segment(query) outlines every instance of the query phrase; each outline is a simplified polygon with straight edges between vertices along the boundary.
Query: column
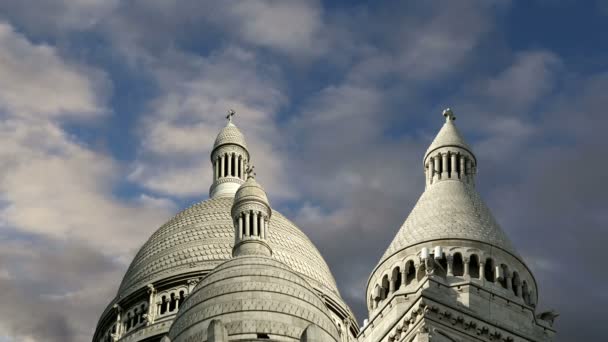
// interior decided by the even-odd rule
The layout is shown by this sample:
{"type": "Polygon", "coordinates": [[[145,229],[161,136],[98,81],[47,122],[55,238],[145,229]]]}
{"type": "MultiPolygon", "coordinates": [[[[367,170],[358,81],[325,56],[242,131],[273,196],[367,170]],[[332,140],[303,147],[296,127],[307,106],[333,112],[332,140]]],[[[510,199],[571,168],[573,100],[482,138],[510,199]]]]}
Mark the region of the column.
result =
{"type": "Polygon", "coordinates": [[[221,178],[225,176],[224,169],[225,162],[224,164],[225,155],[222,155],[220,158],[220,171],[219,178],[221,178]]]}
{"type": "Polygon", "coordinates": [[[232,176],[232,171],[231,167],[232,161],[232,154],[228,154],[227,157],[227,165],[226,176],[232,176]]]}
{"type": "Polygon", "coordinates": [[[441,179],[444,179],[448,177],[448,172],[447,168],[448,164],[448,154],[446,153],[442,153],[441,155],[442,159],[442,163],[441,170],[442,170],[441,175],[441,179]]]}
{"type": "Polygon", "coordinates": [[[155,297],[156,291],[152,284],[148,284],[149,301],[148,310],[147,317],[148,315],[147,324],[148,325],[152,324],[154,323],[155,305],[155,297]]]}
{"type": "Polygon", "coordinates": [[[242,240],[243,236],[243,217],[242,213],[241,213],[238,218],[238,236],[239,240],[242,240]]]}
{"type": "Polygon", "coordinates": [[[425,164],[426,177],[427,181],[427,185],[429,185],[432,183],[433,167],[433,162],[432,158],[433,157],[429,158],[426,165],[425,164]]]}
{"type": "Polygon", "coordinates": [[[469,259],[467,258],[468,259],[463,259],[464,267],[463,275],[465,278],[470,276],[469,265],[469,259]]]}
{"type": "Polygon", "coordinates": [[[213,179],[214,181],[217,180],[217,175],[218,171],[217,166],[217,162],[215,159],[213,162],[213,179]]]}
{"type": "Polygon", "coordinates": [[[244,177],[245,175],[245,160],[241,157],[239,162],[241,165],[241,173],[240,178],[242,179],[246,177],[244,177]]]}
{"type": "Polygon", "coordinates": [[[470,183],[472,175],[471,174],[471,160],[467,158],[466,161],[465,165],[466,175],[466,182],[469,183],[470,183]]]}
{"type": "Polygon", "coordinates": [[[450,177],[453,178],[458,178],[457,171],[457,154],[453,153],[451,153],[451,158],[450,177]]]}
{"type": "Polygon", "coordinates": [[[439,175],[440,165],[439,167],[440,159],[440,155],[436,155],[438,156],[433,157],[434,170],[433,175],[433,181],[437,180],[439,179],[439,175]]]}
{"type": "Polygon", "coordinates": [[[245,236],[250,236],[250,214],[251,213],[247,212],[245,214],[245,236]]]}
{"type": "Polygon", "coordinates": [[[485,280],[484,267],[484,262],[480,260],[479,265],[479,279],[481,280],[485,280]]]}
{"type": "Polygon", "coordinates": [[[238,173],[238,178],[242,179],[243,177],[244,170],[243,169],[243,159],[240,155],[238,158],[238,166],[239,164],[238,173]]]}
{"type": "Polygon", "coordinates": [[[263,216],[261,216],[260,223],[260,237],[263,239],[265,239],[265,234],[266,226],[265,217],[263,216]]]}
{"type": "Polygon", "coordinates": [[[115,304],[114,307],[115,308],[117,312],[116,323],[116,336],[119,337],[115,340],[118,340],[122,335],[122,322],[121,317],[122,311],[121,307],[117,304],[115,304]]]}
{"type": "MultiPolygon", "coordinates": [[[[395,279],[394,279],[391,277],[389,280],[389,294],[392,294],[395,290],[395,279]]],[[[392,273],[390,274],[392,275],[392,273]]]]}
{"type": "Polygon", "coordinates": [[[252,236],[258,236],[258,214],[259,213],[255,212],[253,214],[253,229],[252,236]]]}
{"type": "Polygon", "coordinates": [[[464,180],[465,174],[465,157],[464,155],[460,155],[459,159],[460,163],[460,169],[459,178],[462,180],[464,180]]]}
{"type": "Polygon", "coordinates": [[[510,272],[506,272],[505,274],[505,278],[508,291],[512,289],[512,285],[511,276],[510,272]]]}
{"type": "Polygon", "coordinates": [[[408,270],[408,268],[407,263],[406,265],[402,271],[401,282],[402,287],[406,285],[406,278],[408,270]]]}
{"type": "Polygon", "coordinates": [[[453,276],[453,258],[454,257],[451,256],[447,257],[447,276],[453,276]]]}

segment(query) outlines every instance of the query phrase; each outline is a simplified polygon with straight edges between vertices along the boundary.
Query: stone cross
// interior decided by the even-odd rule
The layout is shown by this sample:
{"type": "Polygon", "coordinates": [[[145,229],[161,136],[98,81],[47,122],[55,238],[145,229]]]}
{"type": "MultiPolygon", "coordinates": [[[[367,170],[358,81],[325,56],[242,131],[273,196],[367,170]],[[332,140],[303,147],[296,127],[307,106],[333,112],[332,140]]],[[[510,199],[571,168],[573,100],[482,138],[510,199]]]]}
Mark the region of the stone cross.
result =
{"type": "Polygon", "coordinates": [[[446,116],[446,122],[449,121],[454,121],[456,118],[453,113],[453,111],[449,108],[445,108],[442,113],[445,118],[446,116]]]}
{"type": "Polygon", "coordinates": [[[232,122],[232,118],[236,113],[236,111],[232,109],[230,109],[227,114],[226,119],[230,122],[232,122]]]}
{"type": "Polygon", "coordinates": [[[247,167],[245,172],[247,173],[249,179],[250,178],[255,178],[256,174],[254,171],[255,166],[252,165],[247,167]]]}

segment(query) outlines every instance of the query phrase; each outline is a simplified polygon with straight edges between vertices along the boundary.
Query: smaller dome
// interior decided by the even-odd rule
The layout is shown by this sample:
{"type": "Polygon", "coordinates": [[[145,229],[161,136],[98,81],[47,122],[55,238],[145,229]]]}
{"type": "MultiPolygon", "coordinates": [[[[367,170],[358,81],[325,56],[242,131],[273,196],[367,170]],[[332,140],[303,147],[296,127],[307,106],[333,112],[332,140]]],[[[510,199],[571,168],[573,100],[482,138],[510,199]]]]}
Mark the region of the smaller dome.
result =
{"type": "Polygon", "coordinates": [[[243,201],[255,201],[260,202],[264,204],[269,207],[269,202],[265,191],[259,183],[255,179],[255,178],[250,176],[244,184],[240,186],[235,195],[234,203],[237,204],[243,201]]]}
{"type": "Polygon", "coordinates": [[[174,342],[207,340],[208,328],[213,320],[221,320],[230,339],[247,340],[255,340],[259,338],[265,338],[271,341],[299,340],[306,328],[313,324],[318,327],[310,337],[321,337],[324,342],[339,342],[339,333],[325,304],[308,282],[284,264],[269,257],[255,256],[241,256],[227,261],[208,274],[195,288],[180,307],[176,318],[169,332],[170,339],[174,342]]]}
{"type": "Polygon", "coordinates": [[[223,145],[230,144],[235,144],[247,149],[247,147],[244,136],[241,132],[232,122],[228,122],[228,123],[219,133],[214,143],[213,149],[223,145]]]}

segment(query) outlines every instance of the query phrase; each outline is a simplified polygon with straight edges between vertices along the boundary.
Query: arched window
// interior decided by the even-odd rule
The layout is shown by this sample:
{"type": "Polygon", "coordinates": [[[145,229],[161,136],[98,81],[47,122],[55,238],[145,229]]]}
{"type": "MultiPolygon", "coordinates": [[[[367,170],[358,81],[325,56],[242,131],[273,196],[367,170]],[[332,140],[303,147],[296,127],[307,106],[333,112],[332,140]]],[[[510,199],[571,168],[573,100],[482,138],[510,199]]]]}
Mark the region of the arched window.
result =
{"type": "Polygon", "coordinates": [[[512,288],[514,295],[519,297],[520,295],[520,281],[518,273],[515,271],[513,272],[512,281],[512,288]]]}
{"type": "Polygon", "coordinates": [[[176,297],[174,293],[171,293],[170,298],[169,308],[169,312],[173,312],[176,308],[176,297]]]}
{"type": "Polygon", "coordinates": [[[238,158],[237,158],[236,154],[231,154],[232,163],[231,164],[231,176],[236,176],[237,164],[237,162],[238,158]]]}
{"type": "Polygon", "coordinates": [[[507,285],[509,270],[508,272],[508,268],[505,264],[501,264],[500,266],[501,272],[500,276],[501,276],[499,281],[502,287],[506,289],[507,287],[508,289],[508,283],[507,285]]]}
{"type": "Polygon", "coordinates": [[[161,315],[166,313],[167,311],[168,304],[167,299],[167,297],[163,295],[161,298],[161,304],[160,313],[161,315]]]}
{"type": "Polygon", "coordinates": [[[445,256],[442,256],[440,259],[436,260],[437,264],[434,268],[435,268],[434,273],[435,274],[439,276],[444,277],[447,275],[447,260],[445,256]]]}
{"type": "Polygon", "coordinates": [[[389,282],[388,275],[385,275],[382,279],[382,292],[381,297],[382,299],[386,299],[388,297],[389,289],[389,282]]]}
{"type": "Polygon", "coordinates": [[[425,277],[426,273],[426,268],[424,264],[423,264],[418,268],[417,275],[417,281],[419,282],[425,277]]]}
{"type": "Polygon", "coordinates": [[[469,262],[469,273],[471,278],[480,279],[481,279],[481,277],[479,271],[480,265],[478,256],[474,254],[473,253],[470,257],[469,262]]]}
{"type": "Polygon", "coordinates": [[[494,263],[493,259],[489,258],[487,258],[484,267],[484,277],[486,281],[493,282],[495,281],[494,268],[494,263]]]}
{"type": "Polygon", "coordinates": [[[406,267],[407,272],[406,275],[406,285],[408,285],[415,279],[416,275],[416,270],[413,261],[411,261],[411,260],[407,262],[405,267],[406,267]]]}
{"type": "Polygon", "coordinates": [[[530,303],[530,297],[528,285],[526,281],[524,280],[522,284],[522,297],[525,303],[529,305],[530,303]]]}
{"type": "Polygon", "coordinates": [[[402,279],[401,274],[400,268],[398,267],[392,270],[392,277],[394,286],[394,290],[396,291],[400,289],[402,279]]]}
{"type": "Polygon", "coordinates": [[[456,276],[463,276],[464,274],[464,265],[462,255],[459,253],[455,253],[453,257],[453,275],[456,276]]]}

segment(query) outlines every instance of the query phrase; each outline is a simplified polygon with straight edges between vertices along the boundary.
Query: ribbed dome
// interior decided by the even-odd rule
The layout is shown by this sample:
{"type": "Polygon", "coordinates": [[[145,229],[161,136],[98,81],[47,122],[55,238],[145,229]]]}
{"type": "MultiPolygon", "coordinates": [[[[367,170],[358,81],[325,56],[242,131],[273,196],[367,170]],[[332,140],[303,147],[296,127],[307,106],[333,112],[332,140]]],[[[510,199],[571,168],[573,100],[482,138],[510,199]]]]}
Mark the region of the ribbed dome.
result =
{"type": "Polygon", "coordinates": [[[269,202],[265,191],[257,181],[253,177],[249,177],[245,183],[239,187],[235,195],[234,200],[235,203],[248,200],[259,201],[267,205],[269,202]]]}
{"type": "Polygon", "coordinates": [[[241,256],[228,261],[217,267],[201,281],[181,306],[169,333],[170,339],[174,342],[192,340],[203,341],[207,339],[207,328],[211,320],[219,320],[225,325],[228,335],[238,339],[254,340],[258,338],[258,334],[267,334],[270,340],[298,340],[303,331],[312,323],[318,326],[323,331],[324,341],[339,341],[338,332],[325,305],[307,281],[284,264],[268,257],[256,256],[241,256]]]}
{"type": "Polygon", "coordinates": [[[440,239],[463,239],[483,242],[503,249],[516,256],[518,256],[510,241],[476,191],[473,187],[462,182],[446,180],[433,185],[424,192],[398,232],[396,236],[386,251],[379,264],[395,253],[410,246],[429,241],[440,239]]]}
{"type": "MultiPolygon", "coordinates": [[[[226,260],[230,259],[235,239],[233,221],[230,215],[233,197],[221,197],[200,202],[178,214],[156,231],[138,252],[126,273],[118,291],[118,296],[122,297],[153,282],[189,272],[211,270],[226,260]]],[[[273,251],[273,257],[289,266],[307,279],[317,288],[347,308],[341,299],[334,279],[327,265],[319,252],[305,234],[290,221],[277,212],[273,212],[270,222],[268,242],[273,251]]]]}
{"type": "Polygon", "coordinates": [[[427,150],[424,159],[432,152],[439,148],[444,147],[454,146],[463,148],[472,153],[472,150],[468,144],[464,140],[462,136],[456,126],[454,125],[453,120],[447,120],[427,150]]]}
{"type": "Polygon", "coordinates": [[[215,142],[213,147],[214,149],[222,145],[229,144],[234,144],[239,145],[246,149],[247,147],[244,136],[241,132],[232,122],[228,122],[228,124],[221,130],[216,138],[215,142]]]}

